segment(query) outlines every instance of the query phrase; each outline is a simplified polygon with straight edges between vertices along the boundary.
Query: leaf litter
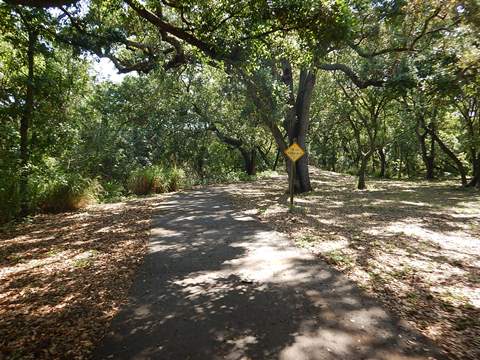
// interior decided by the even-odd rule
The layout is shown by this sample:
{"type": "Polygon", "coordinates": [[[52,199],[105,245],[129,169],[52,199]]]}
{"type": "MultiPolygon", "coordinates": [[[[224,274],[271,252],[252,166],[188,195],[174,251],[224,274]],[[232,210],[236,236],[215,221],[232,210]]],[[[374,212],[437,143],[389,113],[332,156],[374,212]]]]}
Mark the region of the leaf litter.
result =
{"type": "Polygon", "coordinates": [[[162,197],[152,197],[112,204],[94,205],[78,212],[37,215],[29,222],[1,231],[0,236],[0,359],[88,359],[97,342],[105,333],[111,320],[125,302],[136,270],[144,257],[151,224],[150,219],[162,197]]]}
{"type": "Polygon", "coordinates": [[[450,359],[475,360],[480,358],[480,194],[476,190],[462,189],[453,181],[433,182],[421,181],[369,180],[367,192],[355,190],[356,177],[314,169],[310,172],[314,191],[295,196],[295,211],[288,212],[287,178],[284,174],[246,184],[226,186],[236,204],[246,213],[256,216],[279,231],[286,233],[297,246],[307,248],[332,266],[344,273],[362,288],[439,345],[450,359]]]}

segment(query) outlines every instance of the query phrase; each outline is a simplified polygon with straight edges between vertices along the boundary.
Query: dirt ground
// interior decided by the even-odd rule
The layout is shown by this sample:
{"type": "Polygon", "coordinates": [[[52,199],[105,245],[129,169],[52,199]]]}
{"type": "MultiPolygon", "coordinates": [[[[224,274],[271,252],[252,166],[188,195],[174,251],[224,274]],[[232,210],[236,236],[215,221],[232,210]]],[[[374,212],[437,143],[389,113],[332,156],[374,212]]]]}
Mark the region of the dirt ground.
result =
{"type": "Polygon", "coordinates": [[[0,359],[79,359],[88,358],[95,344],[104,334],[111,320],[125,300],[135,272],[145,253],[150,227],[150,216],[160,201],[159,197],[130,201],[122,203],[92,206],[80,212],[35,216],[30,222],[9,230],[3,229],[0,235],[0,359]]]}
{"type": "Polygon", "coordinates": [[[295,200],[296,207],[293,215],[287,211],[288,196],[285,192],[287,182],[285,176],[281,175],[247,184],[228,186],[229,190],[236,202],[248,214],[253,214],[278,230],[288,234],[297,245],[308,249],[341,271],[428,337],[438,344],[452,359],[480,359],[480,195],[478,191],[459,188],[455,182],[442,182],[378,180],[369,181],[367,191],[355,191],[355,177],[326,171],[314,170],[312,176],[313,192],[297,196],[295,200]]]}

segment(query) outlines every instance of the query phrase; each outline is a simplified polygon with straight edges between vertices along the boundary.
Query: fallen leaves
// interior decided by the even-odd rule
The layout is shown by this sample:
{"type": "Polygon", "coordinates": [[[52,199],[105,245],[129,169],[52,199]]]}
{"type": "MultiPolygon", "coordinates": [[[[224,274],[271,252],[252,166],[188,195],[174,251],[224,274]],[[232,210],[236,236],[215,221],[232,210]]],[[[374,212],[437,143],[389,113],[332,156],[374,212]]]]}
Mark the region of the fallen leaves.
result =
{"type": "Polygon", "coordinates": [[[278,177],[246,184],[227,186],[237,205],[282,232],[287,233],[297,245],[308,249],[355,281],[360,287],[374,296],[424,334],[436,342],[452,359],[475,360],[480,358],[480,198],[478,192],[455,188],[454,184],[448,182],[370,181],[368,191],[354,191],[355,178],[346,175],[313,169],[311,177],[315,191],[296,196],[295,205],[303,211],[288,212],[288,201],[285,191],[287,184],[286,177],[278,177]]]}
{"type": "Polygon", "coordinates": [[[110,321],[125,301],[136,270],[144,256],[150,228],[150,218],[161,198],[156,197],[115,204],[93,206],[81,212],[36,216],[31,223],[16,228],[0,235],[0,358],[23,359],[83,359],[89,357],[97,342],[104,334],[110,321]]]}

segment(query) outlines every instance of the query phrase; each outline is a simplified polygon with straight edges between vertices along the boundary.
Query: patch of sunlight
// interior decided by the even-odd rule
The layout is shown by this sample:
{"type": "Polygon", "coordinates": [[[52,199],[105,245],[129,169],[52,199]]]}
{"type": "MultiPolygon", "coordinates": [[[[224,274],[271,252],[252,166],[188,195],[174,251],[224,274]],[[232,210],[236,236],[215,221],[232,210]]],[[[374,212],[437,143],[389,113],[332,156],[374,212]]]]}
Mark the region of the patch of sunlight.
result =
{"type": "Polygon", "coordinates": [[[397,201],[396,200],[382,199],[375,199],[370,201],[370,205],[379,205],[388,204],[397,203],[397,201]]]}
{"type": "MultiPolygon", "coordinates": [[[[307,268],[301,265],[307,261],[315,261],[315,256],[310,253],[303,253],[294,248],[288,246],[288,242],[284,241],[277,241],[280,235],[274,231],[263,231],[256,234],[254,242],[258,245],[249,250],[245,256],[227,261],[223,263],[225,269],[230,269],[244,278],[251,279],[252,281],[276,283],[289,283],[296,284],[311,281],[312,274],[319,274],[320,278],[327,278],[332,275],[319,267],[313,266],[307,268]],[[272,245],[272,236],[277,242],[272,245]]],[[[251,240],[247,243],[236,243],[235,246],[249,247],[251,240]]]]}
{"type": "Polygon", "coordinates": [[[265,210],[264,213],[267,216],[284,213],[287,213],[288,211],[288,207],[283,205],[273,205],[265,210]]]}
{"type": "Polygon", "coordinates": [[[255,337],[251,335],[248,335],[234,339],[228,340],[227,343],[230,344],[234,345],[235,349],[246,349],[250,344],[254,344],[258,342],[256,338],[257,337],[255,337]]]}
{"type": "Polygon", "coordinates": [[[22,262],[19,262],[12,266],[4,267],[0,269],[0,279],[9,275],[19,273],[30,270],[37,267],[41,267],[53,264],[62,261],[62,259],[67,258],[71,251],[64,250],[66,251],[59,251],[54,254],[56,255],[48,255],[44,258],[37,258],[22,262]]]}
{"type": "Polygon", "coordinates": [[[117,203],[113,203],[103,204],[93,205],[92,208],[100,208],[103,210],[107,210],[111,211],[116,210],[122,210],[126,203],[124,202],[115,202],[117,203]]]}
{"type": "MultiPolygon", "coordinates": [[[[353,348],[360,349],[367,344],[371,344],[377,340],[366,334],[365,330],[363,336],[359,337],[352,336],[352,332],[355,333],[366,326],[349,321],[344,321],[345,329],[341,330],[329,329],[321,328],[313,333],[313,331],[308,334],[296,335],[292,344],[283,349],[279,357],[280,360],[292,360],[317,358],[320,359],[335,359],[351,357],[351,352],[353,348]]],[[[373,315],[367,314],[362,316],[362,324],[369,318],[379,317],[384,312],[380,310],[373,315]]],[[[391,336],[390,332],[385,331],[382,335],[386,338],[391,336]]]]}
{"type": "Polygon", "coordinates": [[[296,203],[307,204],[311,204],[316,203],[318,202],[318,198],[308,197],[296,197],[295,200],[296,203]]]}
{"type": "Polygon", "coordinates": [[[480,198],[479,201],[473,202],[460,202],[455,205],[455,207],[447,207],[445,208],[451,210],[456,213],[460,213],[466,215],[480,216],[480,198]]]}
{"type": "Polygon", "coordinates": [[[382,225],[382,227],[374,227],[362,230],[363,233],[374,236],[378,236],[380,235],[384,237],[391,237],[397,235],[394,233],[387,233],[386,234],[385,229],[382,225]]]}
{"type": "Polygon", "coordinates": [[[407,205],[411,205],[421,207],[432,207],[432,204],[427,203],[418,201],[417,202],[409,201],[399,201],[398,203],[407,205]]]}
{"type": "Polygon", "coordinates": [[[168,237],[181,236],[182,234],[181,232],[173,230],[160,227],[154,227],[151,231],[151,235],[154,236],[163,236],[168,237]]]}
{"type": "Polygon", "coordinates": [[[361,212],[363,213],[356,214],[352,214],[344,215],[345,217],[352,218],[358,218],[374,216],[376,215],[374,213],[366,212],[361,212]]]}
{"type": "Polygon", "coordinates": [[[456,306],[460,306],[465,305],[480,309],[480,288],[476,287],[468,286],[460,286],[457,282],[454,286],[444,287],[431,287],[435,290],[441,295],[439,297],[444,301],[452,304],[456,306]]]}
{"type": "Polygon", "coordinates": [[[235,215],[231,216],[237,221],[252,221],[254,220],[251,216],[241,215],[235,215]]]}
{"type": "Polygon", "coordinates": [[[70,262],[75,268],[82,268],[90,266],[93,263],[95,256],[96,258],[99,252],[96,250],[89,250],[79,254],[71,259],[70,262]]]}
{"type": "Polygon", "coordinates": [[[472,255],[480,253],[480,238],[472,237],[471,235],[461,231],[453,232],[438,232],[426,229],[419,224],[411,221],[409,222],[399,221],[391,224],[385,227],[384,231],[396,234],[403,234],[409,236],[415,237],[424,241],[430,241],[439,245],[448,250],[458,250],[460,246],[465,250],[472,251],[472,255]]]}
{"type": "Polygon", "coordinates": [[[338,221],[334,219],[325,219],[321,217],[325,215],[311,215],[311,217],[315,219],[317,221],[322,224],[328,225],[332,225],[339,224],[339,221],[338,221]]]}
{"type": "Polygon", "coordinates": [[[338,251],[347,248],[349,244],[349,242],[345,237],[338,235],[337,236],[338,240],[327,240],[316,242],[314,247],[316,252],[322,253],[326,253],[334,251],[338,251]]]}
{"type": "Polygon", "coordinates": [[[328,205],[330,208],[332,204],[333,205],[336,207],[340,207],[344,206],[344,201],[335,201],[331,200],[327,203],[329,203],[328,205]]]}

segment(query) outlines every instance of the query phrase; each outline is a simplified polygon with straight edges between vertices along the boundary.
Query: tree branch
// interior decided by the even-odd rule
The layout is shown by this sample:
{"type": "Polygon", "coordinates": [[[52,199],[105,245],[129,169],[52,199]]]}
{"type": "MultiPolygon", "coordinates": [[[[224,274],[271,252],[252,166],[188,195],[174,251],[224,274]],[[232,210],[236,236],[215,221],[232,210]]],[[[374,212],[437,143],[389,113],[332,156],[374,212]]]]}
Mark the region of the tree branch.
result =
{"type": "Polygon", "coordinates": [[[381,87],[385,84],[385,80],[373,79],[362,80],[353,70],[344,64],[336,63],[331,64],[325,63],[321,63],[317,65],[318,69],[329,71],[340,71],[347,75],[354,84],[359,88],[366,88],[372,86],[381,87]]]}

